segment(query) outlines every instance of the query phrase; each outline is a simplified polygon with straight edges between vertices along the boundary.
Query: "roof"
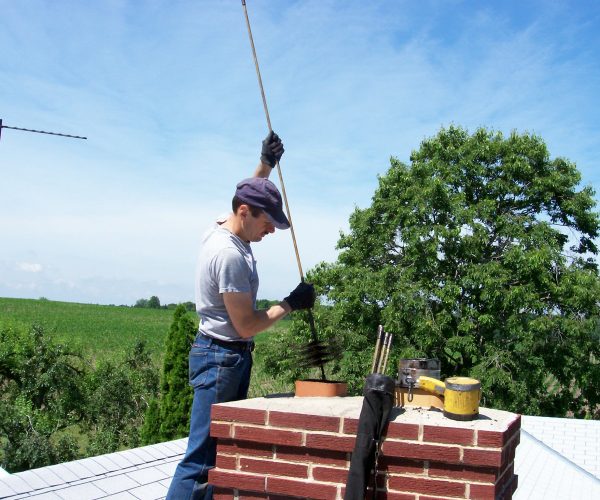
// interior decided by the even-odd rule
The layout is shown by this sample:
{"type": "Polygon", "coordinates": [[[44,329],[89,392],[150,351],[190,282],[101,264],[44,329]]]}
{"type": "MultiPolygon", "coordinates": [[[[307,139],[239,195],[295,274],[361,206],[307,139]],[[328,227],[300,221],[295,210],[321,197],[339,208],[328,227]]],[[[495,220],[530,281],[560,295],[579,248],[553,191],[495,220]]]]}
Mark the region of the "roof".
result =
{"type": "Polygon", "coordinates": [[[522,426],[529,434],[548,446],[594,476],[600,479],[600,422],[593,420],[572,419],[529,416],[522,416],[522,426]]]}
{"type": "Polygon", "coordinates": [[[600,498],[600,479],[580,467],[544,443],[522,428],[521,433],[521,441],[517,448],[515,459],[515,472],[518,476],[518,488],[513,496],[513,500],[526,500],[537,499],[541,500],[558,499],[562,500],[575,499],[582,500],[586,499],[593,500],[600,498]]]}
{"type": "MultiPolygon", "coordinates": [[[[115,500],[151,500],[164,498],[176,466],[185,451],[187,438],[31,470],[0,477],[0,498],[34,498],[38,500],[83,500],[100,498],[115,500]]],[[[600,499],[600,421],[594,421],[522,416],[521,442],[517,448],[515,463],[515,472],[518,476],[519,487],[512,498],[516,500],[581,499],[600,499]]]]}
{"type": "Polygon", "coordinates": [[[172,441],[40,468],[0,477],[0,498],[18,499],[23,498],[33,498],[37,500],[81,500],[92,499],[131,500],[140,499],[147,500],[160,499],[165,497],[175,469],[183,454],[187,445],[187,439],[172,441]]]}
{"type": "Polygon", "coordinates": [[[519,485],[514,495],[514,500],[538,499],[600,499],[600,421],[528,416],[522,416],[521,441],[517,449],[515,459],[515,471],[519,476],[519,485]]]}

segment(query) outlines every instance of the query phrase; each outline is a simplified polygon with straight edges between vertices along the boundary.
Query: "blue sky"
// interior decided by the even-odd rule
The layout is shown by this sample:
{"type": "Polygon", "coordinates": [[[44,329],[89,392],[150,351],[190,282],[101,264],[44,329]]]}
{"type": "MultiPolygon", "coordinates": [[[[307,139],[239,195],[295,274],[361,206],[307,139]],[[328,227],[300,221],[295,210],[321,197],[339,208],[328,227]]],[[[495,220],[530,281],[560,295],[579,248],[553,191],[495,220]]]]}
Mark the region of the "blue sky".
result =
{"type": "MultiPolygon", "coordinates": [[[[267,129],[240,1],[114,0],[96,1],[0,0],[0,116],[6,125],[88,136],[87,142],[3,129],[0,149],[0,296],[122,304],[157,295],[163,303],[192,300],[194,268],[200,236],[215,216],[228,210],[235,183],[253,173],[267,129]]],[[[391,155],[405,161],[424,138],[435,135],[441,127],[456,124],[473,131],[481,125],[504,133],[529,131],[544,137],[552,157],[563,156],[576,163],[586,184],[600,192],[600,124],[600,3],[589,1],[327,1],[246,0],[273,126],[284,140],[286,151],[281,164],[304,271],[321,261],[335,261],[335,245],[354,207],[368,207],[379,176],[386,173],[391,155]]],[[[280,299],[297,284],[299,277],[289,231],[275,233],[254,247],[261,278],[259,297],[280,299]]]]}

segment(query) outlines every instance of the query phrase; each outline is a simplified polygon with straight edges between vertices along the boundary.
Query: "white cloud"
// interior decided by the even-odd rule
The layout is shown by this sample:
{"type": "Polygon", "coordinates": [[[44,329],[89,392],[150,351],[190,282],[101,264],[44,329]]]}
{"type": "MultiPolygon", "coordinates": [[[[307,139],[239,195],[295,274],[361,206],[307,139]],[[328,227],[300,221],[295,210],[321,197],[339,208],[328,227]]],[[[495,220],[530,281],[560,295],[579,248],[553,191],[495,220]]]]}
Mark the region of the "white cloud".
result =
{"type": "Polygon", "coordinates": [[[42,265],[37,263],[23,262],[19,262],[16,267],[20,270],[30,273],[38,273],[42,271],[43,270],[43,266],[42,265]]]}

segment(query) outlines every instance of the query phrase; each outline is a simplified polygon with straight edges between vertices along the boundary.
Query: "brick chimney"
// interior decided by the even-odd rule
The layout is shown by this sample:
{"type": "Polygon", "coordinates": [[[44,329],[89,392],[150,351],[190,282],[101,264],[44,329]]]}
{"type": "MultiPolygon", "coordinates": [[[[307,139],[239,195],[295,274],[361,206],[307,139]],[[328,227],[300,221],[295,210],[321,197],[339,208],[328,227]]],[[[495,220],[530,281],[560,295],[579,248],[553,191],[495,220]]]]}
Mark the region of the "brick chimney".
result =
{"type": "MultiPolygon", "coordinates": [[[[363,397],[323,398],[269,397],[212,405],[211,435],[218,439],[216,468],[210,471],[209,480],[215,487],[215,499],[271,499],[300,498],[342,500],[363,397]]],[[[518,486],[513,464],[520,435],[520,415],[481,407],[478,420],[468,422],[448,420],[440,411],[408,407],[393,410],[380,457],[378,480],[382,500],[428,500],[452,498],[475,499],[510,499],[518,486]]]]}

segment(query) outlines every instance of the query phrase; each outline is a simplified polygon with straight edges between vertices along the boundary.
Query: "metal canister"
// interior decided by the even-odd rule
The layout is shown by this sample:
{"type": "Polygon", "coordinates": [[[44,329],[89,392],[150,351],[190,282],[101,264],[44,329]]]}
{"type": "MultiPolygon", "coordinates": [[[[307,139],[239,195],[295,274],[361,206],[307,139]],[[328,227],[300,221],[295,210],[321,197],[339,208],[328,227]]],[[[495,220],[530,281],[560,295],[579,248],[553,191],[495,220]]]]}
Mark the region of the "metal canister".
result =
{"type": "Polygon", "coordinates": [[[425,376],[437,379],[439,379],[441,375],[441,364],[440,360],[433,358],[413,358],[411,359],[400,359],[398,367],[398,384],[400,387],[417,388],[416,382],[420,376],[425,376]]]}
{"type": "Polygon", "coordinates": [[[479,380],[468,377],[450,377],[445,380],[444,401],[444,415],[449,418],[456,420],[467,421],[477,419],[479,412],[479,404],[481,393],[481,384],[479,380]]]}

